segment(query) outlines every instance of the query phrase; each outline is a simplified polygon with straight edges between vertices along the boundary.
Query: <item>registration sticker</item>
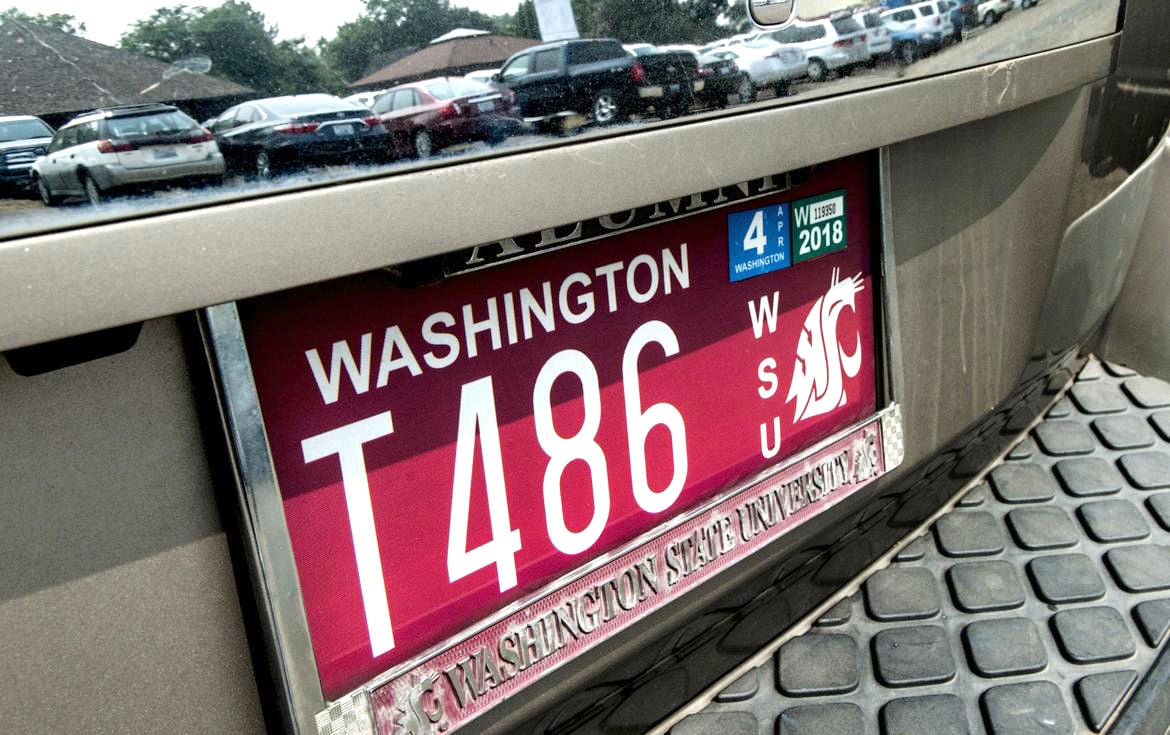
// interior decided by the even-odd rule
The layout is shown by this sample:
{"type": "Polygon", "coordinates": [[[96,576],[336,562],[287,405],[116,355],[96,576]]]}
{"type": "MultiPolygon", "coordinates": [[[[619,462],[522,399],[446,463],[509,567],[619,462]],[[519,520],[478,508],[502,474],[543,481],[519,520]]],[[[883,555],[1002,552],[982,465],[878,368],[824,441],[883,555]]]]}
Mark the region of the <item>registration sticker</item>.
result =
{"type": "Polygon", "coordinates": [[[733,283],[786,268],[791,264],[790,247],[790,204],[784,203],[728,214],[728,227],[729,277],[733,283]]]}
{"type": "Polygon", "coordinates": [[[794,262],[800,263],[813,258],[843,250],[847,243],[846,216],[846,192],[840,190],[794,202],[792,206],[794,215],[794,262]]]}

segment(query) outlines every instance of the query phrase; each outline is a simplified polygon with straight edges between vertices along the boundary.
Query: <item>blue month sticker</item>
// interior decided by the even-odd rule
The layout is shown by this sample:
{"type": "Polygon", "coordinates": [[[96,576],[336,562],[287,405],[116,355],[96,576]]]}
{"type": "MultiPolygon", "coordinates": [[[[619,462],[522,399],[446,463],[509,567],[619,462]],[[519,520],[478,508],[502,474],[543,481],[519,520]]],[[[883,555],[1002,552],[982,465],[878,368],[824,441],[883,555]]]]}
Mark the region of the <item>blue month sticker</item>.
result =
{"type": "Polygon", "coordinates": [[[790,204],[784,203],[728,214],[728,225],[729,278],[732,283],[789,267],[791,263],[790,204]]]}

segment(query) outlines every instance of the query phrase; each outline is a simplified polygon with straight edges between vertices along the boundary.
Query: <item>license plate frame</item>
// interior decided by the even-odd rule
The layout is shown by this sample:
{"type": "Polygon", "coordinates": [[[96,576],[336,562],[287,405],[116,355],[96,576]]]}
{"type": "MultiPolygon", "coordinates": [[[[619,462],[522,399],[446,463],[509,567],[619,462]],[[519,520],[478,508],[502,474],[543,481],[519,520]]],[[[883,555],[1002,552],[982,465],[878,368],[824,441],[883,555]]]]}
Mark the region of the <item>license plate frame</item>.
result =
{"type": "MultiPolygon", "coordinates": [[[[451,651],[545,595],[587,575],[653,536],[659,539],[691,518],[772,478],[790,471],[799,462],[835,443],[874,431],[881,441],[881,475],[901,462],[901,417],[896,401],[898,379],[890,370],[899,363],[890,346],[893,331],[891,288],[886,250],[876,235],[873,244],[876,263],[874,269],[877,318],[881,323],[875,336],[877,411],[700,506],[659,526],[626,545],[577,568],[518,601],[362,684],[341,697],[326,699],[317,676],[314,649],[307,630],[306,617],[277,480],[273,473],[267,431],[259,419],[259,402],[238,308],[233,303],[203,311],[202,322],[226,414],[237,466],[243,483],[241,499],[252,530],[250,551],[267,573],[259,591],[271,628],[274,645],[285,652],[279,674],[286,683],[285,702],[294,720],[322,727],[343,710],[366,717],[372,729],[376,699],[391,696],[400,703],[412,696],[431,696],[419,690],[417,676],[427,676],[426,662],[451,651]]],[[[465,263],[454,264],[451,258],[444,258],[443,270],[450,275],[494,267],[509,259],[535,255],[519,237],[518,253],[502,253],[494,259],[482,245],[462,251],[465,263]]],[[[702,212],[731,208],[764,196],[745,185],[741,198],[710,207],[702,212]]],[[[541,249],[547,253],[595,241],[586,226],[584,236],[541,249]]],[[[488,709],[484,706],[466,717],[445,720],[447,731],[460,727],[488,709]]],[[[885,208],[885,187],[878,184],[873,188],[874,217],[881,217],[876,206],[880,197],[885,208]]],[[[676,211],[668,220],[696,214],[676,211]]],[[[879,165],[877,154],[864,156],[879,165]]],[[[634,225],[635,230],[654,223],[634,225]]]]}
{"type": "Polygon", "coordinates": [[[169,146],[165,147],[160,147],[152,148],[152,160],[170,160],[179,158],[179,153],[174,147],[169,146]]]}

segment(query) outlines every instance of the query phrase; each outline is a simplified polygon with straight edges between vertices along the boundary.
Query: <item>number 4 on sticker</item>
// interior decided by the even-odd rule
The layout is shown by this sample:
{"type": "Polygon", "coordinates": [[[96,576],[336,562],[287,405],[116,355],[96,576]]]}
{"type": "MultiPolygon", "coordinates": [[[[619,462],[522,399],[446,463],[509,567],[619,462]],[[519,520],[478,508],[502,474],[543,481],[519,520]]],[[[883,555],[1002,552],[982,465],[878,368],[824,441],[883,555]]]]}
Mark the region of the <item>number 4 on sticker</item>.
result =
{"type": "Polygon", "coordinates": [[[754,250],[758,256],[762,256],[768,243],[768,238],[766,233],[764,215],[764,210],[760,209],[755,211],[743,240],[743,251],[754,250]]]}

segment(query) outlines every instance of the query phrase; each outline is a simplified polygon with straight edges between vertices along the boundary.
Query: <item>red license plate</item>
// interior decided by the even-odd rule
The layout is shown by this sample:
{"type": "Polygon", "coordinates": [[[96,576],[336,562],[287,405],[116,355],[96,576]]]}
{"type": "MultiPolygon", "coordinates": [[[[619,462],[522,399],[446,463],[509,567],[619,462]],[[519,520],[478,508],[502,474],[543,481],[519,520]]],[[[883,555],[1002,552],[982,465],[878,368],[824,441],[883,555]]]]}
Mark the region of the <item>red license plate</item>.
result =
{"type": "MultiPolygon", "coordinates": [[[[435,653],[511,604],[528,604],[539,591],[571,584],[575,573],[751,477],[876,412],[875,317],[879,301],[871,239],[873,197],[865,159],[851,159],[817,169],[802,183],[754,199],[420,287],[397,287],[385,273],[372,273],[243,302],[240,311],[325,697],[333,699],[385,672],[435,653]],[[787,260],[768,250],[780,242],[787,260]]],[[[577,633],[623,611],[632,589],[599,590],[589,613],[577,612],[577,633]]],[[[698,558],[676,549],[646,562],[662,590],[695,569],[698,558]]],[[[494,648],[499,679],[533,664],[539,648],[521,638],[494,648]]],[[[826,493],[837,487],[831,467],[787,492],[826,493]]]]}

